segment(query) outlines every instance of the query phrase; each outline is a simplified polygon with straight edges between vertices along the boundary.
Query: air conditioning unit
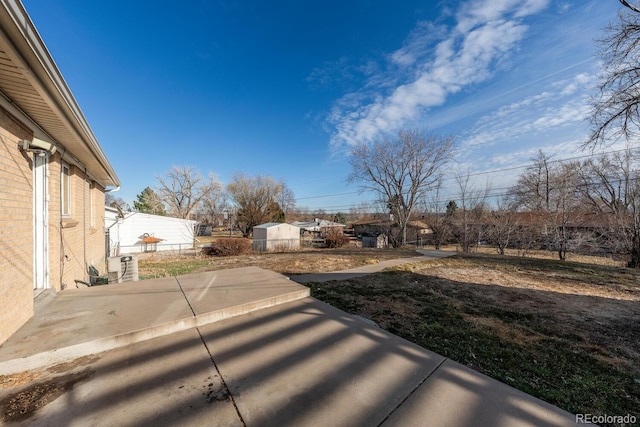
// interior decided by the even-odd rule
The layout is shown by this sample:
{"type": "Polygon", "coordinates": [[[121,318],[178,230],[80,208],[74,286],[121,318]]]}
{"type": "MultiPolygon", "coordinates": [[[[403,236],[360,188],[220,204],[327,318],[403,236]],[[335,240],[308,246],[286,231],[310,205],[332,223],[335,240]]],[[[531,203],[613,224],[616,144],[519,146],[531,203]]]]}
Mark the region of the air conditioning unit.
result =
{"type": "Polygon", "coordinates": [[[137,255],[125,255],[119,256],[109,257],[107,262],[109,281],[111,283],[118,283],[135,281],[139,281],[138,268],[138,260],[137,255]]]}

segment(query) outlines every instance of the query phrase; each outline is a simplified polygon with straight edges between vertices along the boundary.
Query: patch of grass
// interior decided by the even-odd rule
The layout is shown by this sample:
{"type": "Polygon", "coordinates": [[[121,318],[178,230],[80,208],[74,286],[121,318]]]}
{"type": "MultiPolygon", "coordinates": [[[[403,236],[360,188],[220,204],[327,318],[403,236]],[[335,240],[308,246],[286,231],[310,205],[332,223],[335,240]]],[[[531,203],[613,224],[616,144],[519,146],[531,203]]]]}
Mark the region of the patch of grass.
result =
{"type": "Polygon", "coordinates": [[[571,277],[571,286],[590,286],[596,284],[607,287],[638,289],[638,272],[622,268],[604,267],[548,260],[537,260],[495,256],[473,255],[456,257],[418,264],[392,271],[346,281],[309,284],[313,296],[348,312],[371,319],[384,329],[508,384],[573,413],[610,414],[632,414],[640,419],[640,328],[630,327],[640,316],[638,301],[621,301],[527,288],[527,282],[533,277],[555,277],[559,286],[571,277]],[[478,279],[500,271],[509,272],[513,287],[474,283],[473,279],[475,273],[478,279]],[[446,277],[456,277],[456,270],[464,270],[468,278],[453,280],[430,274],[432,270],[451,273],[446,277]],[[615,323],[608,317],[612,313],[617,313],[618,318],[615,323]],[[582,312],[582,304],[595,309],[582,312]],[[619,328],[617,321],[628,324],[627,328],[619,328]],[[619,351],[623,342],[627,351],[619,351]],[[610,304],[611,310],[600,314],[610,304]],[[606,277],[606,284],[599,283],[606,277]]]}
{"type": "Polygon", "coordinates": [[[139,264],[140,280],[151,278],[168,277],[173,276],[187,274],[199,271],[208,265],[207,261],[203,259],[195,259],[192,257],[183,259],[167,261],[168,260],[148,260],[140,261],[139,264]]]}

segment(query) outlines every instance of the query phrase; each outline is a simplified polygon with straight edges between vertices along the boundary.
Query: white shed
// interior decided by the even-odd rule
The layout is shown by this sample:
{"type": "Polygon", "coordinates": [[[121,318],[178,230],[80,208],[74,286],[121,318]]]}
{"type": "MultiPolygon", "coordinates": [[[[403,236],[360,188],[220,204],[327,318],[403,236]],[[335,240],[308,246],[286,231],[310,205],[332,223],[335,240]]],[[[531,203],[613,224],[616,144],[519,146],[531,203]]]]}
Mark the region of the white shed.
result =
{"type": "Polygon", "coordinates": [[[197,221],[135,212],[119,213],[115,208],[105,207],[105,226],[108,232],[109,240],[109,257],[122,254],[171,250],[193,249],[194,237],[194,231],[197,221]]]}
{"type": "Polygon", "coordinates": [[[294,225],[285,223],[267,223],[253,227],[253,249],[262,251],[269,250],[296,250],[300,248],[300,228],[294,225]]]}

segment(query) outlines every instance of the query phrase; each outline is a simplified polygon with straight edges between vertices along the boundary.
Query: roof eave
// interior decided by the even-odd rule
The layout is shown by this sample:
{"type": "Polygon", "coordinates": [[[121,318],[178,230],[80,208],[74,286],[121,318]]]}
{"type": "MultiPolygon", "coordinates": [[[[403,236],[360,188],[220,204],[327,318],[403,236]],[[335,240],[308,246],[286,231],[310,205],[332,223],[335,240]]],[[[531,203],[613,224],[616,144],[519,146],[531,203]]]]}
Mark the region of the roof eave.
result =
{"type": "MultiPolygon", "coordinates": [[[[42,99],[58,118],[77,138],[97,162],[97,166],[102,168],[100,184],[106,187],[111,186],[117,187],[121,185],[120,181],[116,173],[99,144],[79,106],[30,18],[23,6],[19,0],[0,0],[3,7],[0,10],[0,26],[6,42],[13,50],[13,55],[23,68],[23,75],[41,95],[42,99]]],[[[74,141],[55,141],[65,146],[74,141]]],[[[82,156],[75,153],[79,160],[86,164],[82,156]]]]}

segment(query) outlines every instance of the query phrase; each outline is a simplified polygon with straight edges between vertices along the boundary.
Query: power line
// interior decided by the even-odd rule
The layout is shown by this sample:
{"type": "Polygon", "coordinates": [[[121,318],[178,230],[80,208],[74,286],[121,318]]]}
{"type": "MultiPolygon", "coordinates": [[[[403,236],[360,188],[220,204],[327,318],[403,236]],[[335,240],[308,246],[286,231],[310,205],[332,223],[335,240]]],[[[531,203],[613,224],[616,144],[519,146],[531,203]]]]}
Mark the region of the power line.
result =
{"type": "MultiPolygon", "coordinates": [[[[593,153],[572,157],[547,161],[548,164],[562,163],[581,159],[597,157],[606,154],[613,154],[626,151],[635,151],[640,150],[640,147],[634,147],[632,148],[628,148],[616,150],[605,153],[593,153]]],[[[535,163],[528,163],[523,165],[515,166],[472,173],[464,176],[474,177],[493,174],[528,168],[535,165],[535,163]]],[[[361,191],[353,191],[351,192],[346,192],[296,198],[296,200],[308,200],[335,197],[345,195],[359,194],[361,191]]],[[[457,178],[454,176],[443,176],[443,180],[451,180],[457,178]]],[[[451,188],[447,186],[442,188],[451,188]]]]}
{"type": "MultiPolygon", "coordinates": [[[[561,163],[567,162],[580,159],[602,156],[604,154],[613,154],[621,152],[628,151],[640,150],[640,147],[635,147],[633,148],[628,148],[616,150],[608,152],[598,153],[594,153],[578,156],[567,158],[552,160],[547,161],[548,164],[561,163]]],[[[536,164],[534,163],[530,163],[524,165],[516,166],[500,169],[485,171],[469,174],[470,177],[477,176],[485,175],[502,172],[506,172],[519,169],[525,169],[536,164]]]]}
{"type": "Polygon", "coordinates": [[[296,198],[296,200],[300,200],[315,199],[333,197],[345,195],[357,194],[361,192],[357,191],[354,191],[352,192],[347,192],[331,194],[315,196],[296,198]]]}

